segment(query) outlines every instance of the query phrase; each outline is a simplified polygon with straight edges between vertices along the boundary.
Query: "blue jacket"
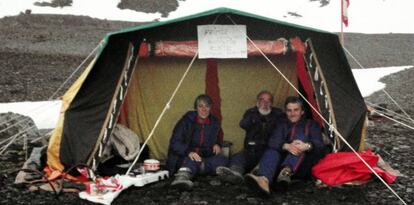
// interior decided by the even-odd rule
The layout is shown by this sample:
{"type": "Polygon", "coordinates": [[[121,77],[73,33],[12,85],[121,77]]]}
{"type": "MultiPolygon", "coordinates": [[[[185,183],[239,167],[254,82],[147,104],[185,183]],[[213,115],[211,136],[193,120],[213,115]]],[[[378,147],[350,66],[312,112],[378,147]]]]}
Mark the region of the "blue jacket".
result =
{"type": "Polygon", "coordinates": [[[246,135],[244,141],[244,148],[247,148],[249,142],[254,142],[259,149],[262,149],[266,147],[269,138],[273,131],[277,126],[280,123],[285,120],[285,116],[281,109],[273,107],[271,112],[267,115],[261,115],[259,112],[257,107],[254,107],[247,110],[244,114],[242,119],[239,124],[241,128],[242,128],[246,131],[246,135]]]}
{"type": "Polygon", "coordinates": [[[292,123],[287,121],[282,125],[277,127],[274,131],[269,140],[268,144],[269,148],[274,149],[280,152],[283,152],[282,147],[284,143],[291,143],[295,139],[299,139],[312,145],[312,152],[315,151],[320,152],[324,150],[324,144],[322,138],[321,129],[317,123],[313,120],[307,119],[302,119],[296,123],[292,123]]]}
{"type": "Polygon", "coordinates": [[[213,151],[213,147],[216,143],[221,146],[222,143],[219,137],[219,133],[221,125],[218,119],[214,116],[210,114],[210,115],[202,125],[198,120],[197,111],[189,111],[178,121],[173,131],[172,135],[170,139],[169,149],[167,159],[167,167],[171,174],[175,172],[180,167],[183,160],[190,152],[195,152],[199,154],[202,158],[209,157],[214,155],[213,151]]]}

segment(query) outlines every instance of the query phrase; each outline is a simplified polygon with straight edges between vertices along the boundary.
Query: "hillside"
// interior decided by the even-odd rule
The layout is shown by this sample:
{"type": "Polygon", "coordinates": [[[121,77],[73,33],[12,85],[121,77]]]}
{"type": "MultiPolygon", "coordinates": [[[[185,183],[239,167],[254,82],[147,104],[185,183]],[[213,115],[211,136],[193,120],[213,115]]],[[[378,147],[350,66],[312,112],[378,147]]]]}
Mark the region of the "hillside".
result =
{"type": "MultiPolygon", "coordinates": [[[[53,93],[99,43],[107,33],[121,29],[142,24],[140,23],[100,20],[87,17],[74,16],[22,14],[18,16],[0,19],[0,102],[31,101],[47,100],[53,93]]],[[[356,34],[346,33],[345,38],[345,46],[365,68],[406,65],[414,65],[413,55],[414,51],[414,35],[410,34],[356,34]]],[[[349,56],[351,67],[357,68],[359,67],[349,56]]]]}

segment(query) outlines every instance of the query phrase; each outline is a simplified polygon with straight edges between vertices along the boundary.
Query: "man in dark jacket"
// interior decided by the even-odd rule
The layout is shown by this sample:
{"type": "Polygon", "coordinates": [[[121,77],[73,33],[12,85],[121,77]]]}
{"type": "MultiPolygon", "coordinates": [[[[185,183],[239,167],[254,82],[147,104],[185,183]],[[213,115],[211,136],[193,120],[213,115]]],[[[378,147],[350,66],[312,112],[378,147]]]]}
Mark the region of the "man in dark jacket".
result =
{"type": "Polygon", "coordinates": [[[241,183],[243,180],[243,174],[252,170],[257,165],[263,154],[267,146],[268,140],[272,132],[283,119],[284,121],[284,115],[281,109],[272,106],[273,102],[273,95],[268,91],[261,91],[256,98],[256,106],[247,110],[244,114],[240,122],[240,127],[246,131],[244,142],[244,146],[242,151],[232,156],[229,167],[217,167],[217,173],[222,180],[235,184],[241,183]]]}
{"type": "Polygon", "coordinates": [[[304,119],[304,114],[303,103],[300,98],[291,96],[287,98],[285,105],[285,109],[288,120],[284,125],[278,126],[269,140],[268,148],[262,157],[259,164],[259,168],[256,175],[251,173],[246,175],[245,180],[249,187],[254,190],[266,195],[270,194],[269,184],[272,184],[275,174],[281,169],[276,181],[285,187],[290,183],[292,176],[303,179],[311,177],[311,169],[322,156],[324,150],[324,146],[319,125],[315,121],[308,119],[304,119]]]}
{"type": "Polygon", "coordinates": [[[175,178],[171,185],[179,188],[188,190],[192,188],[193,184],[191,180],[196,175],[201,173],[206,174],[215,174],[216,167],[226,165],[229,160],[225,156],[220,154],[222,143],[219,134],[221,127],[219,120],[214,116],[209,113],[212,105],[212,101],[210,97],[206,95],[201,95],[196,98],[194,105],[195,111],[190,111],[185,114],[175,126],[170,142],[167,161],[167,167],[171,174],[175,173],[178,168],[178,172],[175,174],[175,178]]]}

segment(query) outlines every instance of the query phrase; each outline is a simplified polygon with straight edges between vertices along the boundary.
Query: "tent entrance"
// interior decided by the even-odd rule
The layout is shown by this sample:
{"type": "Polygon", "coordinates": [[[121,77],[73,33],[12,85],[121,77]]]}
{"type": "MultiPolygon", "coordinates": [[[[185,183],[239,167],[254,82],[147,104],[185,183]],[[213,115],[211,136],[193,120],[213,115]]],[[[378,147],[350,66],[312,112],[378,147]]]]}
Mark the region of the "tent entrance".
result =
{"type": "MultiPolygon", "coordinates": [[[[275,106],[282,107],[286,97],[290,95],[298,95],[262,56],[254,56],[246,59],[200,59],[196,60],[177,94],[172,102],[171,107],[164,117],[154,134],[155,136],[149,142],[152,157],[162,159],[166,157],[169,140],[175,124],[186,111],[192,109],[194,98],[201,93],[205,93],[209,83],[206,78],[209,62],[214,61],[217,68],[219,95],[221,100],[221,110],[224,139],[233,142],[233,151],[239,151],[242,147],[244,132],[238,125],[241,118],[246,109],[255,105],[255,96],[262,90],[268,90],[275,94],[275,106]]],[[[164,106],[173,91],[190,60],[186,58],[166,57],[141,58],[137,66],[129,87],[127,96],[122,109],[119,121],[129,127],[141,137],[147,137],[164,106]]],[[[285,55],[271,56],[270,59],[294,85],[298,84],[296,69],[296,53],[289,53],[285,55]]]]}

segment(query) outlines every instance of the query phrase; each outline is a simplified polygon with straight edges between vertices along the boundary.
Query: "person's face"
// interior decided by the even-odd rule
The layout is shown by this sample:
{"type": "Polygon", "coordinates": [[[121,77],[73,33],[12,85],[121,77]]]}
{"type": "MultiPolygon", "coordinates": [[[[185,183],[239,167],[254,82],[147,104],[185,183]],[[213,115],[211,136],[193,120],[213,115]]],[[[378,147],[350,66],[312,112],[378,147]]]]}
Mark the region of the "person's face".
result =
{"type": "Polygon", "coordinates": [[[257,106],[259,110],[260,113],[265,114],[265,115],[270,113],[272,104],[272,97],[271,95],[267,93],[264,93],[260,95],[258,100],[257,101],[257,106]]]}
{"type": "Polygon", "coordinates": [[[204,101],[200,101],[199,103],[198,101],[197,108],[197,112],[198,116],[202,119],[206,119],[209,115],[210,113],[210,109],[211,109],[209,105],[205,102],[204,101]]]}
{"type": "Polygon", "coordinates": [[[286,106],[286,114],[289,121],[293,123],[298,122],[301,118],[304,113],[304,111],[302,109],[300,104],[298,103],[288,103],[286,106]]]}

